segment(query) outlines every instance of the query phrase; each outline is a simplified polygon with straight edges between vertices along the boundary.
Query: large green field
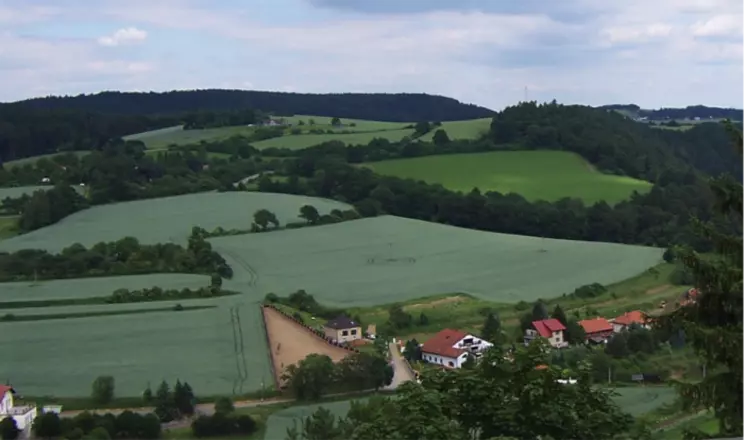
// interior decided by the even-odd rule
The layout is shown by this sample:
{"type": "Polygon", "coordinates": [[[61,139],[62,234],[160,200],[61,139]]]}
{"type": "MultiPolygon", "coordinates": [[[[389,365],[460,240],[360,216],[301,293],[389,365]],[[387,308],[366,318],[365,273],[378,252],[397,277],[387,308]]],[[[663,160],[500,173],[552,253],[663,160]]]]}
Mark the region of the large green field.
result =
{"type": "Polygon", "coordinates": [[[449,138],[453,140],[467,140],[478,139],[489,131],[492,118],[482,118],[478,119],[457,121],[450,121],[442,122],[442,127],[435,127],[428,133],[422,136],[420,140],[427,142],[431,142],[435,132],[439,129],[445,130],[449,138]]]}
{"type": "Polygon", "coordinates": [[[36,248],[57,251],[77,242],[87,246],[103,241],[112,241],[128,236],[133,236],[146,243],[154,243],[171,241],[184,244],[194,225],[212,230],[219,226],[229,229],[249,229],[255,211],[264,208],[274,212],[282,224],[299,220],[299,207],[308,204],[314,205],[321,213],[327,213],[334,209],[349,209],[348,205],[330,200],[293,195],[245,192],[227,192],[223,193],[202,193],[97,206],[76,213],[53,225],[0,242],[0,251],[12,251],[21,249],[36,248]]]}
{"type": "Polygon", "coordinates": [[[395,130],[389,130],[365,132],[341,134],[310,134],[288,135],[252,143],[253,146],[259,149],[264,149],[272,147],[293,149],[296,150],[310,147],[324,142],[333,141],[339,141],[350,145],[367,144],[372,140],[376,138],[383,138],[393,142],[399,141],[405,137],[413,135],[414,129],[397,129],[395,130]]]}
{"type": "Polygon", "coordinates": [[[449,189],[467,192],[476,187],[483,191],[497,191],[503,193],[517,193],[531,201],[539,200],[554,201],[567,197],[579,198],[590,204],[603,200],[609,203],[616,203],[628,198],[634,191],[645,192],[651,189],[651,183],[627,177],[603,174],[597,171],[581,157],[573,153],[557,151],[505,151],[481,153],[433,156],[368,163],[363,164],[377,173],[441,184],[449,189]]]}
{"type": "Polygon", "coordinates": [[[610,284],[637,275],[660,261],[662,249],[603,243],[546,239],[478,231],[390,216],[384,216],[330,225],[260,234],[212,238],[211,242],[233,267],[236,275],[227,288],[236,283],[241,291],[254,290],[259,294],[270,292],[285,296],[302,288],[326,304],[349,306],[378,305],[443,293],[460,292],[497,302],[510,303],[553,297],[573,291],[577,287],[595,282],[610,284]]]}

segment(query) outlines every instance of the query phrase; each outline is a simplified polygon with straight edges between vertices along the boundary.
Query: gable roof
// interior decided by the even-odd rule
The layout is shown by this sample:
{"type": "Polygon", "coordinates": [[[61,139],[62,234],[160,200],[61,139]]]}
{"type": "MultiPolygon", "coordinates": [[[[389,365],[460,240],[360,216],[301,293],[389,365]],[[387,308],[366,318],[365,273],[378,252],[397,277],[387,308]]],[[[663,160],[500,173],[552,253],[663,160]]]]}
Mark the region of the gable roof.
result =
{"type": "Polygon", "coordinates": [[[601,317],[597,317],[597,318],[579,321],[579,323],[584,329],[585,333],[590,334],[600,332],[613,331],[613,327],[605,318],[601,317]]]}
{"type": "Polygon", "coordinates": [[[344,329],[359,327],[359,323],[356,322],[345,316],[341,316],[329,321],[324,325],[325,327],[337,330],[344,329]]]}
{"type": "Polygon", "coordinates": [[[553,332],[563,331],[566,330],[565,326],[559,321],[553,318],[544,320],[534,321],[533,320],[532,324],[535,329],[542,337],[549,338],[552,336],[553,332]]]}
{"type": "Polygon", "coordinates": [[[644,313],[638,310],[633,310],[635,311],[627,312],[622,315],[615,318],[614,323],[622,325],[630,325],[634,323],[640,324],[644,324],[646,321],[646,317],[644,313]]]}
{"type": "Polygon", "coordinates": [[[456,358],[467,350],[452,347],[456,344],[456,343],[466,337],[467,333],[458,330],[448,329],[444,329],[422,344],[421,349],[422,352],[452,358],[456,358]]]}
{"type": "Polygon", "coordinates": [[[7,392],[15,393],[15,391],[11,386],[7,385],[0,385],[0,400],[7,392]]]}

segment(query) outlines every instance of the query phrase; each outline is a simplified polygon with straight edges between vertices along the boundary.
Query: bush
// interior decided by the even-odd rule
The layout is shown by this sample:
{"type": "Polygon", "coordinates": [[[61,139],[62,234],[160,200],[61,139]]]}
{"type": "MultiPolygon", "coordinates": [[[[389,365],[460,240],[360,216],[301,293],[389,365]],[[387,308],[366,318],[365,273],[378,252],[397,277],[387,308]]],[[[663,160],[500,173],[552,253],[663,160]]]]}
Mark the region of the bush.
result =
{"type": "Polygon", "coordinates": [[[94,402],[101,404],[105,404],[110,403],[114,396],[115,382],[113,376],[99,376],[94,381],[92,385],[92,391],[91,396],[94,402]]]}
{"type": "Polygon", "coordinates": [[[240,435],[249,435],[256,431],[257,425],[253,418],[248,415],[242,415],[226,414],[218,412],[211,416],[199,416],[191,425],[193,435],[197,438],[240,435]]]}

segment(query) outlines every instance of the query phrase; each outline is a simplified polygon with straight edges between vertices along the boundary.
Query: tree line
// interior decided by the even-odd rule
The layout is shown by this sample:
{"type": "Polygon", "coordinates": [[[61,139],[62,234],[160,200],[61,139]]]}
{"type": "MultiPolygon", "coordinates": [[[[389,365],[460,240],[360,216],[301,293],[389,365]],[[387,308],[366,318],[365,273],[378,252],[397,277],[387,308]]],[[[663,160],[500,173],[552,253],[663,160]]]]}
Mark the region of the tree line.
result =
{"type": "Polygon", "coordinates": [[[18,225],[20,230],[26,232],[53,224],[74,213],[90,207],[87,199],[70,186],[65,184],[58,184],[50,189],[34,191],[31,195],[25,194],[17,198],[5,198],[2,202],[2,209],[9,213],[19,214],[18,225]]]}
{"type": "Polygon", "coordinates": [[[88,248],[78,243],[72,245],[55,254],[40,249],[24,249],[9,253],[0,251],[0,281],[30,281],[52,279],[176,272],[185,273],[217,274],[221,277],[232,278],[232,269],[220,254],[212,250],[210,243],[202,239],[190,239],[187,247],[172,243],[147,245],[130,236],[113,242],[100,242],[88,248]]]}

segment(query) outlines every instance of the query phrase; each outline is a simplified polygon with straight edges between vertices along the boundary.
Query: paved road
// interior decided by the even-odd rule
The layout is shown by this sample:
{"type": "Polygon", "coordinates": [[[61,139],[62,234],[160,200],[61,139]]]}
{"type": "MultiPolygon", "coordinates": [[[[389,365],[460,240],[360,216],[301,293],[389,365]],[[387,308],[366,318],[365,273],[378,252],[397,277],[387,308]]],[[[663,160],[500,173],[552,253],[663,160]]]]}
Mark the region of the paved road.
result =
{"type": "Polygon", "coordinates": [[[384,388],[388,390],[393,390],[405,382],[415,380],[415,378],[395,344],[391,342],[389,345],[389,349],[393,363],[394,373],[393,379],[390,385],[384,388]]]}

